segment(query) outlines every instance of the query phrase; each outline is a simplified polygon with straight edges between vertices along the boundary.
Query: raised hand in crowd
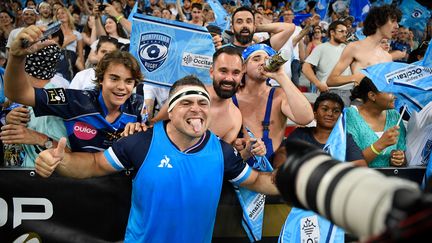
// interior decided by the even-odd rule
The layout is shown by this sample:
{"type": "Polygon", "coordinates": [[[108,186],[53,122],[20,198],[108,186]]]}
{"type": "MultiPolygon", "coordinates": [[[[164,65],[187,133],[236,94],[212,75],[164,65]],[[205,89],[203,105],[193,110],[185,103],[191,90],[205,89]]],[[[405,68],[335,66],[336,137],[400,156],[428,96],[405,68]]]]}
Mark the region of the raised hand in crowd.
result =
{"type": "Polygon", "coordinates": [[[379,139],[374,143],[374,147],[379,151],[382,151],[389,146],[396,144],[398,142],[399,132],[399,126],[395,126],[390,128],[384,132],[380,139],[379,139]]]}
{"type": "Polygon", "coordinates": [[[39,155],[36,159],[35,164],[35,169],[36,173],[40,175],[42,177],[49,177],[54,171],[59,164],[63,159],[65,155],[66,142],[66,138],[62,137],[59,141],[57,147],[45,150],[39,153],[39,155]]]}
{"type": "Polygon", "coordinates": [[[23,107],[18,107],[11,110],[6,116],[6,124],[8,124],[21,125],[26,126],[29,121],[30,121],[30,117],[29,110],[26,106],[21,106],[23,107]]]}
{"type": "Polygon", "coordinates": [[[122,137],[126,137],[133,134],[138,132],[145,131],[150,127],[152,127],[153,126],[148,126],[144,123],[138,122],[134,122],[136,123],[130,123],[126,124],[126,125],[123,132],[120,134],[122,137]]]}
{"type": "Polygon", "coordinates": [[[44,25],[38,26],[32,25],[22,30],[14,42],[12,42],[9,54],[16,57],[20,57],[25,58],[29,54],[36,52],[38,50],[43,48],[47,46],[56,44],[55,40],[46,40],[42,42],[38,40],[43,36],[43,33],[46,29],[44,25]],[[26,48],[22,46],[22,40],[26,39],[30,43],[35,43],[26,48]]]}
{"type": "Polygon", "coordinates": [[[255,138],[237,138],[232,145],[233,145],[236,150],[240,152],[241,156],[244,160],[246,160],[255,155],[256,156],[265,156],[266,152],[266,148],[264,143],[260,138],[259,140],[255,138]]]}

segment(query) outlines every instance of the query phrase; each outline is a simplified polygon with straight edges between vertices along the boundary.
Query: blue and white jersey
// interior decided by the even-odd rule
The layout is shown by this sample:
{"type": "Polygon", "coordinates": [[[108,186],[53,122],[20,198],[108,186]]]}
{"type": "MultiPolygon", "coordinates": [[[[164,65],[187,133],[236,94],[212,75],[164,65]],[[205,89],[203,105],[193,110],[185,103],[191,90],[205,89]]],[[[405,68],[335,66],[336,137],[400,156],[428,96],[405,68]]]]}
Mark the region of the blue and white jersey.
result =
{"type": "Polygon", "coordinates": [[[113,141],[117,140],[127,123],[140,121],[140,113],[143,102],[142,96],[133,94],[121,107],[121,115],[112,123],[108,122],[105,118],[108,113],[108,111],[100,92],[96,90],[77,90],[58,88],[52,89],[35,89],[35,98],[36,100],[34,110],[36,116],[53,115],[63,118],[67,132],[69,141],[73,152],[92,152],[103,151],[112,145],[113,141]]]}
{"type": "Polygon", "coordinates": [[[166,134],[163,121],[155,124],[154,128],[120,139],[110,148],[104,152],[105,157],[113,167],[119,169],[134,167],[137,171],[133,181],[132,198],[132,204],[124,242],[211,242],[214,224],[223,181],[225,178],[233,183],[240,183],[248,178],[252,169],[246,164],[232,146],[224,142],[208,131],[197,144],[183,152],[178,149],[171,141],[166,134]]]}

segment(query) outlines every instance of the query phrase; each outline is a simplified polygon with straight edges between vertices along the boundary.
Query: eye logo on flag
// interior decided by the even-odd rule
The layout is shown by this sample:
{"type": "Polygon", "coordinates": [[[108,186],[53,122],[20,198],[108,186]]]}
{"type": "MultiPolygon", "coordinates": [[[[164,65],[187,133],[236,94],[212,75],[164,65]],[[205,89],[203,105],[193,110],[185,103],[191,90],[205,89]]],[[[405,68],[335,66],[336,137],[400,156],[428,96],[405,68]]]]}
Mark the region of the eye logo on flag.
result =
{"type": "Polygon", "coordinates": [[[161,33],[153,32],[151,33],[141,34],[140,39],[138,54],[140,60],[144,67],[148,72],[152,72],[156,70],[161,66],[162,66],[166,59],[167,59],[169,47],[171,42],[171,37],[161,33]]]}
{"type": "Polygon", "coordinates": [[[414,18],[421,18],[423,14],[423,12],[419,9],[414,9],[411,16],[414,18]]]}

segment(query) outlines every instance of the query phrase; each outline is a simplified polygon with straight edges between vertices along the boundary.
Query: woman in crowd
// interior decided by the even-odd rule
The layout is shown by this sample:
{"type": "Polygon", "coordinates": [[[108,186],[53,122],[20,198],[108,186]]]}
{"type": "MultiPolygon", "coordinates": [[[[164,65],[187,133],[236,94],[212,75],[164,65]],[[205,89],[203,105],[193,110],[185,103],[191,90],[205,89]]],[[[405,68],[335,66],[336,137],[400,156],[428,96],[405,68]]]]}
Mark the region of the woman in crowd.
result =
{"type": "Polygon", "coordinates": [[[10,33],[15,27],[14,23],[15,19],[13,15],[9,12],[5,10],[4,10],[0,12],[0,51],[5,52],[6,50],[6,46],[8,38],[10,33]]]}
{"type": "Polygon", "coordinates": [[[347,132],[353,136],[354,140],[361,149],[364,157],[369,167],[405,166],[405,138],[406,132],[403,123],[398,124],[400,115],[395,109],[394,103],[395,99],[394,95],[390,93],[379,92],[378,90],[369,78],[364,77],[358,86],[353,89],[351,99],[359,98],[364,102],[358,106],[352,106],[346,111],[347,132]]]}
{"type": "MultiPolygon", "coordinates": [[[[65,49],[67,56],[69,56],[72,64],[74,64],[77,70],[84,70],[83,42],[81,33],[75,30],[74,20],[69,11],[65,7],[61,7],[56,11],[54,16],[54,20],[57,21],[57,20],[61,22],[61,29],[63,33],[64,37],[64,42],[62,48],[65,49]]],[[[65,75],[66,79],[71,80],[72,77],[68,77],[71,75],[65,75]]]]}
{"type": "Polygon", "coordinates": [[[320,26],[315,26],[313,30],[313,34],[311,40],[308,44],[306,48],[306,57],[309,56],[313,49],[317,46],[322,43],[322,30],[320,26]]]}

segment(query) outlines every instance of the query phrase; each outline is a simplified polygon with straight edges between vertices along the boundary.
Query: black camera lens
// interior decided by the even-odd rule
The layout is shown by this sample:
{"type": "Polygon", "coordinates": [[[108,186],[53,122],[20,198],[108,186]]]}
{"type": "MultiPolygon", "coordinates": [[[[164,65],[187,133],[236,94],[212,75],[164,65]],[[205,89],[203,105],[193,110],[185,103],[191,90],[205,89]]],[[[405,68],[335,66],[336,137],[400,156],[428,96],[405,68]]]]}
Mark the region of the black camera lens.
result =
{"type": "Polygon", "coordinates": [[[99,5],[98,8],[99,11],[104,11],[106,7],[106,5],[99,5]]]}

